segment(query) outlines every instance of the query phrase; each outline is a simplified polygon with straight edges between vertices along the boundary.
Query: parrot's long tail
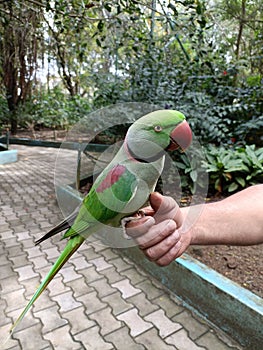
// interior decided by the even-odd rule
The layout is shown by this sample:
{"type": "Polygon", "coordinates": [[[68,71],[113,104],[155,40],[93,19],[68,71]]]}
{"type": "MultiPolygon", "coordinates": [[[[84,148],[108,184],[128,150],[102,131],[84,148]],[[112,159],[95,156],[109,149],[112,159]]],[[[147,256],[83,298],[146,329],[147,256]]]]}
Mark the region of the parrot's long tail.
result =
{"type": "Polygon", "coordinates": [[[46,240],[59,233],[60,232],[65,230],[71,227],[73,224],[78,214],[79,206],[73,213],[64,220],[54,227],[43,236],[34,243],[37,245],[46,240]]]}
{"type": "Polygon", "coordinates": [[[9,331],[11,336],[15,329],[19,324],[22,320],[32,305],[45,289],[49,283],[54,277],[62,267],[73,254],[81,245],[85,239],[82,236],[76,235],[69,240],[66,246],[61,254],[58,258],[57,260],[34,294],[29,302],[16,321],[9,331]]]}

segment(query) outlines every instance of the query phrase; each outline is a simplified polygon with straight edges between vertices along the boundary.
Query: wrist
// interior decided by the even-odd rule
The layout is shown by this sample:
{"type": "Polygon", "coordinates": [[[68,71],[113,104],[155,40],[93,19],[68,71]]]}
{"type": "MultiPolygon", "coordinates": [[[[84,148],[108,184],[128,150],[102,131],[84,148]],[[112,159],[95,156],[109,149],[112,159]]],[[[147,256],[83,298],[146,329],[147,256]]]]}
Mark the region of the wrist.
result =
{"type": "Polygon", "coordinates": [[[190,208],[191,207],[183,207],[181,208],[182,218],[182,224],[179,230],[182,236],[187,236],[188,244],[191,245],[197,244],[196,241],[196,237],[194,227],[194,223],[190,221],[188,216],[190,208]]]}

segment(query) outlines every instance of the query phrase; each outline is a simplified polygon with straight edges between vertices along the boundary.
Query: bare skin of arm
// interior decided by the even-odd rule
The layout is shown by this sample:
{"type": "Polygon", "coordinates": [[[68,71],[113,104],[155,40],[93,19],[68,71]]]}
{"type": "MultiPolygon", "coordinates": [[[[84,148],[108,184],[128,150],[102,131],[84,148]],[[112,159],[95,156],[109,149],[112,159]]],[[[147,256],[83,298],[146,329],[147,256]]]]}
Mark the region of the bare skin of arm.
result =
{"type": "Polygon", "coordinates": [[[151,207],[144,208],[146,216],[137,221],[130,222],[127,226],[127,231],[130,236],[133,237],[148,259],[155,262],[158,266],[165,266],[184,253],[187,248],[191,245],[251,245],[263,243],[263,185],[256,185],[239,192],[219,202],[205,204],[200,210],[200,213],[195,223],[188,227],[187,223],[189,211],[189,207],[179,208],[176,202],[170,197],[163,196],[158,193],[153,193],[150,198],[151,207]]]}

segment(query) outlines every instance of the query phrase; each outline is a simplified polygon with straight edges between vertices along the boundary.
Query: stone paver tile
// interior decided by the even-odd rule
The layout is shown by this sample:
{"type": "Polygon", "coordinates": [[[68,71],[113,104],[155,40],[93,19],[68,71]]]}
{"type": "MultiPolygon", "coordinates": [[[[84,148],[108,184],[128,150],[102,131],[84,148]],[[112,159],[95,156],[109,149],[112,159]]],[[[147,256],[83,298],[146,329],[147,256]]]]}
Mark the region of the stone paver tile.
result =
{"type": "MultiPolygon", "coordinates": [[[[68,325],[61,327],[51,331],[51,332],[44,334],[44,338],[49,340],[50,342],[56,350],[79,350],[81,344],[78,342],[73,340],[70,334],[70,327],[71,326],[68,325]]],[[[38,349],[37,346],[36,349],[38,349]]]]}
{"type": "Polygon", "coordinates": [[[7,294],[2,295],[1,298],[5,299],[7,304],[6,311],[6,313],[19,309],[25,306],[26,301],[24,297],[24,288],[23,288],[16,290],[7,294]]]}
{"type": "Polygon", "coordinates": [[[46,249],[45,247],[45,254],[47,255],[47,259],[49,259],[53,262],[57,259],[60,254],[60,253],[56,246],[51,246],[53,247],[46,249]]]}
{"type": "Polygon", "coordinates": [[[28,329],[24,329],[15,333],[15,337],[20,341],[21,345],[21,349],[43,349],[46,347],[50,347],[50,343],[42,338],[41,330],[41,326],[42,325],[38,324],[33,326],[28,329]],[[31,336],[28,335],[31,334],[31,336]]]}
{"type": "MultiPolygon", "coordinates": [[[[135,338],[136,342],[137,342],[144,345],[147,350],[172,350],[176,350],[177,348],[172,345],[168,345],[162,338],[160,338],[158,333],[156,329],[152,328],[151,329],[138,336],[135,338]]],[[[190,347],[188,350],[192,350],[190,347]]]]}
{"type": "Polygon", "coordinates": [[[11,320],[6,316],[5,311],[7,304],[5,300],[4,299],[0,299],[0,327],[1,327],[6,324],[9,323],[10,323],[11,320]]]}
{"type": "Polygon", "coordinates": [[[173,321],[179,323],[188,331],[190,338],[194,340],[202,335],[208,331],[208,327],[200,318],[198,321],[193,317],[189,311],[183,311],[183,312],[179,314],[172,318],[173,321]]]}
{"type": "Polygon", "coordinates": [[[96,253],[92,247],[90,247],[90,249],[85,250],[82,252],[82,256],[83,255],[86,257],[87,261],[95,259],[100,257],[100,255],[96,253]]]}
{"type": "Polygon", "coordinates": [[[28,263],[28,258],[26,254],[22,254],[24,255],[19,255],[15,257],[11,257],[9,258],[13,263],[14,268],[22,267],[26,265],[28,265],[29,261],[28,263]]]}
{"type": "Polygon", "coordinates": [[[89,283],[89,286],[93,287],[97,292],[99,298],[102,298],[115,292],[116,292],[116,289],[115,289],[109,285],[107,280],[105,277],[101,279],[93,282],[89,283]]]}
{"type": "Polygon", "coordinates": [[[72,309],[77,308],[81,306],[81,303],[75,300],[75,298],[71,295],[73,294],[72,291],[57,295],[52,297],[53,300],[57,301],[60,307],[60,310],[59,310],[61,313],[72,310],[72,309]]]}
{"type": "Polygon", "coordinates": [[[145,280],[146,278],[145,276],[141,274],[133,267],[131,269],[125,270],[120,273],[121,275],[125,276],[130,279],[133,285],[135,285],[145,280]]]}
{"type": "Polygon", "coordinates": [[[124,279],[124,277],[119,274],[116,270],[115,267],[111,267],[111,268],[104,270],[100,271],[100,274],[105,276],[110,284],[112,284],[124,279]]]}
{"type": "MultiPolygon", "coordinates": [[[[174,345],[179,350],[190,350],[188,349],[195,350],[199,350],[201,349],[206,350],[206,348],[199,346],[189,338],[186,330],[182,328],[182,329],[168,337],[164,340],[169,344],[174,345]]],[[[210,350],[214,349],[218,349],[215,347],[214,347],[210,350]]]]}
{"type": "MultiPolygon", "coordinates": [[[[105,336],[105,339],[113,344],[114,344],[115,348],[120,350],[124,348],[128,350],[144,350],[145,348],[144,346],[135,342],[133,338],[131,337],[129,333],[129,329],[127,327],[123,327],[105,336]]],[[[158,350],[161,350],[161,348],[158,348],[158,350]]]]}
{"type": "Polygon", "coordinates": [[[20,255],[24,255],[23,249],[21,245],[20,246],[16,246],[8,248],[8,256],[9,258],[16,257],[20,255]]]}
{"type": "Polygon", "coordinates": [[[164,294],[164,291],[161,289],[156,287],[152,284],[150,280],[146,280],[142,282],[141,282],[136,285],[136,287],[142,289],[140,290],[144,291],[148,299],[151,300],[156,298],[164,294]]]}
{"type": "Polygon", "coordinates": [[[32,239],[31,236],[30,236],[28,231],[23,231],[16,234],[17,237],[17,240],[18,242],[29,239],[32,239]]]}
{"type": "Polygon", "coordinates": [[[113,259],[109,262],[112,264],[117,268],[115,269],[119,272],[122,272],[123,271],[131,268],[131,265],[130,265],[123,260],[123,258],[116,258],[118,259],[113,259]]]}
{"type": "Polygon", "coordinates": [[[95,268],[95,267],[92,266],[84,270],[79,271],[79,274],[84,276],[85,281],[89,284],[89,283],[97,280],[103,278],[103,276],[98,273],[95,268]]]}
{"type": "Polygon", "coordinates": [[[8,251],[10,249],[8,248],[15,247],[19,247],[20,245],[19,241],[18,243],[16,239],[17,238],[9,238],[11,239],[4,240],[5,247],[8,251]]]}
{"type": "Polygon", "coordinates": [[[185,308],[178,303],[174,301],[173,300],[169,295],[165,294],[163,294],[163,295],[152,300],[152,302],[160,306],[165,312],[167,316],[168,317],[170,318],[177,314],[181,313],[184,309],[185,308]]]}
{"type": "Polygon", "coordinates": [[[25,290],[24,294],[25,298],[29,299],[34,294],[40,283],[39,277],[34,277],[34,278],[26,280],[25,279],[22,283],[25,289],[25,290]]]}
{"type": "Polygon", "coordinates": [[[16,348],[18,345],[18,349],[22,349],[20,347],[17,339],[9,338],[8,337],[9,331],[13,324],[9,323],[5,325],[0,327],[0,344],[3,345],[4,345],[3,348],[5,350],[17,349],[16,348]]]}
{"type": "Polygon", "coordinates": [[[84,307],[79,307],[79,308],[63,313],[62,315],[64,319],[67,319],[70,325],[70,330],[73,335],[77,334],[78,333],[84,329],[87,329],[92,327],[95,326],[95,322],[90,320],[84,312],[84,307]]]}
{"type": "Polygon", "coordinates": [[[38,224],[41,230],[43,230],[47,231],[51,229],[50,224],[48,221],[44,221],[42,222],[38,222],[38,224]]]}
{"type": "Polygon", "coordinates": [[[66,292],[70,291],[70,288],[66,286],[63,282],[61,275],[58,275],[51,281],[47,288],[48,288],[49,292],[49,296],[52,297],[66,292]]]}
{"type": "Polygon", "coordinates": [[[35,277],[39,277],[39,275],[33,270],[33,266],[31,264],[26,266],[15,268],[14,270],[19,273],[19,281],[23,281],[29,279],[31,279],[35,277]]]}
{"type": "Polygon", "coordinates": [[[48,290],[45,290],[41,295],[36,301],[34,304],[34,312],[35,312],[46,309],[55,305],[56,305],[56,302],[54,301],[49,297],[48,290]]]}
{"type": "MultiPolygon", "coordinates": [[[[58,239],[58,237],[55,237],[54,241],[52,238],[41,243],[41,248],[44,252],[48,249],[50,249],[56,247],[56,242],[58,239]]],[[[31,234],[35,236],[35,240],[40,239],[43,235],[43,233],[39,234],[33,233],[31,234]]],[[[54,258],[49,262],[54,262],[56,259],[55,255],[54,258]]],[[[63,249],[62,247],[61,252],[63,249]]],[[[50,215],[52,215],[51,213],[50,215]]]]}
{"type": "Polygon", "coordinates": [[[40,248],[40,246],[34,246],[32,247],[27,249],[28,259],[33,260],[33,262],[36,257],[44,255],[40,248]]]}
{"type": "Polygon", "coordinates": [[[87,262],[87,261],[84,256],[80,256],[76,258],[70,260],[71,264],[73,264],[77,272],[78,271],[84,269],[85,269],[92,266],[92,264],[87,262]]]}
{"type": "Polygon", "coordinates": [[[118,255],[110,248],[108,248],[100,252],[101,256],[102,254],[106,260],[109,261],[112,259],[114,259],[118,258],[118,255]]]}
{"type": "Polygon", "coordinates": [[[117,316],[117,320],[118,319],[125,322],[130,329],[130,332],[131,336],[135,337],[139,335],[149,329],[153,327],[152,323],[146,322],[139,316],[138,312],[139,311],[135,308],[132,309],[127,311],[117,316]]]}
{"type": "Polygon", "coordinates": [[[35,245],[32,239],[29,239],[21,241],[22,245],[23,245],[23,249],[26,251],[31,248],[35,247],[35,245]]]}
{"type": "Polygon", "coordinates": [[[120,292],[118,291],[114,293],[103,298],[102,299],[103,302],[108,303],[111,308],[112,308],[112,312],[115,316],[128,310],[134,307],[133,306],[133,305],[126,302],[121,296],[120,292]]]}
{"type": "Polygon", "coordinates": [[[45,256],[43,254],[42,256],[34,257],[34,259],[32,259],[32,262],[34,266],[34,270],[36,271],[37,270],[41,270],[45,267],[47,267],[51,268],[52,264],[47,261],[45,256]]]}
{"type": "Polygon", "coordinates": [[[0,264],[1,268],[2,266],[10,264],[10,261],[7,256],[7,252],[6,254],[3,250],[3,252],[0,252],[0,264]]]}
{"type": "Polygon", "coordinates": [[[142,316],[142,317],[158,309],[159,307],[148,300],[144,292],[142,292],[138,294],[127,299],[128,302],[133,304],[139,311],[140,316],[142,316]]]}
{"type": "Polygon", "coordinates": [[[97,271],[99,272],[112,267],[112,265],[107,262],[106,262],[104,257],[100,257],[98,258],[89,260],[89,262],[93,264],[94,265],[95,265],[97,271]]]}
{"type": "Polygon", "coordinates": [[[16,239],[16,236],[14,232],[8,228],[8,224],[6,227],[7,227],[5,231],[4,229],[1,233],[1,228],[0,229],[0,235],[2,242],[3,240],[5,244],[9,244],[6,242],[10,239],[16,239]]]}
{"type": "Polygon", "coordinates": [[[73,266],[69,264],[65,266],[67,267],[62,268],[60,272],[63,277],[63,282],[66,283],[72,281],[73,281],[82,277],[82,276],[75,271],[73,266]]]}
{"type": "Polygon", "coordinates": [[[87,240],[85,241],[84,242],[78,249],[77,252],[79,252],[81,254],[84,252],[86,252],[87,255],[88,250],[92,250],[92,247],[90,246],[88,241],[87,240]]]}
{"type": "MultiPolygon", "coordinates": [[[[35,318],[31,308],[29,311],[17,327],[15,331],[20,331],[20,330],[29,328],[34,325],[39,324],[39,319],[35,318]]],[[[12,320],[12,322],[15,322],[23,310],[27,303],[25,303],[25,305],[21,308],[19,310],[15,310],[7,314],[12,320]]]]}
{"type": "Polygon", "coordinates": [[[83,344],[83,349],[88,350],[110,350],[114,349],[113,345],[109,342],[105,342],[103,338],[102,338],[100,334],[100,330],[98,326],[94,326],[94,327],[88,329],[74,336],[75,339],[79,341],[83,344]]]}
{"type": "MultiPolygon", "coordinates": [[[[5,349],[8,350],[21,350],[21,348],[18,344],[17,346],[11,348],[5,349]]],[[[43,350],[51,350],[49,349],[45,347],[43,350]]]]}
{"type": "Polygon", "coordinates": [[[100,252],[104,250],[107,249],[107,246],[102,242],[100,238],[100,234],[99,233],[92,236],[95,238],[90,244],[93,248],[96,253],[102,253],[100,252]]]}
{"type": "MultiPolygon", "coordinates": [[[[217,350],[229,350],[230,348],[234,350],[234,349],[238,349],[229,346],[225,343],[222,342],[212,330],[210,330],[195,341],[198,345],[202,346],[210,350],[216,349],[217,350]]],[[[258,349],[260,349],[260,344],[259,347],[258,349]]]]}
{"type": "Polygon", "coordinates": [[[124,279],[120,281],[113,284],[112,283],[112,287],[116,288],[122,293],[122,297],[125,299],[126,299],[135,295],[142,292],[141,291],[141,290],[137,288],[133,287],[128,279],[124,279]]]}
{"type": "Polygon", "coordinates": [[[90,293],[91,292],[95,290],[87,284],[85,281],[84,277],[79,278],[79,279],[72,281],[66,283],[66,287],[67,285],[73,292],[74,297],[78,297],[84,294],[90,293]]]}
{"type": "Polygon", "coordinates": [[[8,223],[3,223],[5,224],[1,224],[0,227],[1,238],[3,239],[5,232],[10,232],[10,228],[8,223]]]}
{"type": "Polygon", "coordinates": [[[90,293],[89,293],[76,298],[78,301],[82,302],[85,307],[85,313],[88,315],[95,312],[105,308],[108,305],[104,303],[97,297],[97,293],[95,291],[90,293]]]}
{"type": "Polygon", "coordinates": [[[58,306],[56,305],[52,307],[41,311],[35,312],[34,315],[39,318],[40,318],[43,324],[42,333],[44,334],[55,330],[55,329],[67,324],[66,320],[61,318],[58,312],[58,306]]]}
{"type": "MultiPolygon", "coordinates": [[[[41,276],[41,280],[43,280],[49,272],[51,268],[53,265],[54,264],[49,262],[48,265],[45,266],[37,271],[40,275],[41,276]]],[[[59,272],[58,275],[61,275],[61,272],[59,272]]]]}
{"type": "Polygon", "coordinates": [[[15,291],[16,290],[21,289],[21,285],[18,283],[17,279],[17,275],[15,275],[2,279],[1,277],[0,281],[0,285],[1,295],[4,294],[15,291]]]}
{"type": "Polygon", "coordinates": [[[101,330],[100,331],[101,335],[103,336],[112,332],[118,329],[122,326],[122,323],[119,321],[112,315],[110,306],[104,309],[96,312],[90,315],[89,318],[96,321],[99,326],[101,330]]]}
{"type": "Polygon", "coordinates": [[[182,325],[178,323],[171,321],[165,314],[163,310],[159,309],[146,316],[144,319],[154,324],[154,326],[158,329],[160,337],[164,338],[177,331],[181,328],[182,328],[182,325]]]}
{"type": "Polygon", "coordinates": [[[12,267],[11,263],[10,262],[7,266],[7,264],[3,266],[1,266],[1,276],[0,274],[1,279],[4,279],[13,275],[16,275],[13,270],[12,267]]]}

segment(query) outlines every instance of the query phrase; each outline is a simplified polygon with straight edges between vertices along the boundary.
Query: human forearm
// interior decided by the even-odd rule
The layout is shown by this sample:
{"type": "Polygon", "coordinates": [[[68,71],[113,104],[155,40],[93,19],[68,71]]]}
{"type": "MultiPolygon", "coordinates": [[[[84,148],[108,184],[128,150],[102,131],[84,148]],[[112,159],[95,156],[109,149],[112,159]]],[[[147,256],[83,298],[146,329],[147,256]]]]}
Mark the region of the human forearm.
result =
{"type": "Polygon", "coordinates": [[[219,202],[210,203],[203,206],[200,216],[193,225],[189,228],[187,223],[189,220],[189,208],[182,208],[182,212],[184,217],[184,223],[182,231],[190,231],[191,241],[192,245],[226,244],[233,245],[249,245],[263,243],[263,185],[259,185],[250,187],[219,202]]]}
{"type": "Polygon", "coordinates": [[[138,221],[128,224],[131,235],[147,257],[147,258],[161,266],[165,266],[184,253],[190,245],[250,245],[263,243],[263,185],[256,185],[231,196],[219,202],[212,203],[196,206],[192,206],[179,209],[177,204],[172,198],[153,193],[150,198],[151,208],[146,208],[145,212],[146,216],[138,221]]]}

